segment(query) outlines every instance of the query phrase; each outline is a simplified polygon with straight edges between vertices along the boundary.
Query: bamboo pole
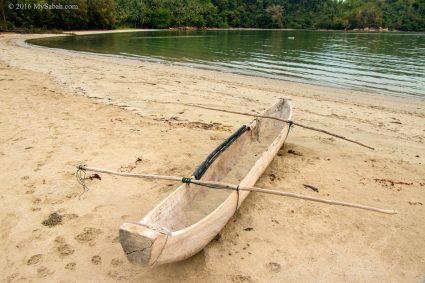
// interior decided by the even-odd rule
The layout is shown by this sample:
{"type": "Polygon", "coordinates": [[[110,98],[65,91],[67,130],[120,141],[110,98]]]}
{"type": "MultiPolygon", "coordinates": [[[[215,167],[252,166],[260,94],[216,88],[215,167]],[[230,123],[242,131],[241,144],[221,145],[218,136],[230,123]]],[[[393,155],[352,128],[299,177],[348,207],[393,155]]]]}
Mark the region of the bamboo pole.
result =
{"type": "Polygon", "coordinates": [[[149,102],[161,104],[175,104],[198,108],[215,111],[228,113],[252,117],[272,119],[280,121],[298,126],[309,130],[323,133],[340,139],[348,141],[369,149],[375,150],[375,148],[355,140],[325,130],[310,126],[305,125],[294,121],[266,115],[262,115],[244,112],[215,108],[192,103],[174,102],[150,100],[146,100],[146,102],[149,102]]]}
{"type": "MultiPolygon", "coordinates": [[[[192,179],[191,178],[190,183],[197,185],[208,187],[212,187],[212,189],[223,189],[256,192],[289,197],[311,201],[323,203],[331,205],[337,205],[356,208],[371,211],[387,214],[397,214],[397,210],[392,210],[377,208],[360,204],[351,203],[319,198],[281,191],[260,188],[258,187],[242,187],[233,184],[220,182],[204,181],[192,179]]],[[[133,173],[128,173],[120,172],[98,168],[89,167],[84,165],[81,165],[77,167],[79,170],[88,171],[113,175],[125,177],[129,177],[151,179],[156,179],[173,181],[182,182],[184,178],[175,176],[157,175],[153,174],[133,173]]]]}
{"type": "Polygon", "coordinates": [[[310,126],[305,125],[294,121],[280,118],[272,116],[255,114],[237,111],[221,109],[195,104],[187,103],[176,103],[182,105],[204,109],[222,112],[235,114],[240,115],[254,117],[259,118],[263,118],[272,119],[280,121],[298,126],[306,129],[323,133],[334,137],[354,143],[372,150],[376,150],[374,148],[370,146],[360,142],[328,131],[310,126]]]}

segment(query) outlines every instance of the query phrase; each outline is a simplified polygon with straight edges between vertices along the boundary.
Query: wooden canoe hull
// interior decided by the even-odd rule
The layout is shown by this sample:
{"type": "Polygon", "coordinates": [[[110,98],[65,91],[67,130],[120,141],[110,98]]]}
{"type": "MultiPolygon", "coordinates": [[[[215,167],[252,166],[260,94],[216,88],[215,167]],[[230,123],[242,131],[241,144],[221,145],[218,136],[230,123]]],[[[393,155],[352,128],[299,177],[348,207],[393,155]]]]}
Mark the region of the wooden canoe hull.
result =
{"type": "MultiPolygon", "coordinates": [[[[223,228],[250,192],[241,190],[238,197],[238,192],[234,191],[214,210],[199,221],[187,227],[172,232],[163,227],[155,224],[161,222],[162,218],[171,216],[181,207],[187,206],[191,200],[189,185],[184,184],[171,194],[139,222],[135,223],[124,223],[120,228],[120,241],[128,259],[132,262],[144,265],[156,265],[183,260],[195,254],[204,248],[223,228]]],[[[289,131],[289,126],[286,122],[279,133],[273,141],[257,160],[240,183],[241,186],[253,186],[264,172],[279,150],[283,145],[289,131]]],[[[233,165],[231,158],[236,159],[239,153],[244,149],[244,145],[253,139],[253,135],[248,133],[239,138],[221,155],[217,158],[201,179],[208,180],[219,180],[219,176],[233,165]]],[[[263,115],[280,112],[282,118],[290,120],[292,116],[292,105],[290,99],[282,99],[263,113],[263,115]]],[[[253,130],[257,125],[257,120],[254,120],[246,126],[253,130]]],[[[263,123],[283,123],[269,119],[263,123]]]]}

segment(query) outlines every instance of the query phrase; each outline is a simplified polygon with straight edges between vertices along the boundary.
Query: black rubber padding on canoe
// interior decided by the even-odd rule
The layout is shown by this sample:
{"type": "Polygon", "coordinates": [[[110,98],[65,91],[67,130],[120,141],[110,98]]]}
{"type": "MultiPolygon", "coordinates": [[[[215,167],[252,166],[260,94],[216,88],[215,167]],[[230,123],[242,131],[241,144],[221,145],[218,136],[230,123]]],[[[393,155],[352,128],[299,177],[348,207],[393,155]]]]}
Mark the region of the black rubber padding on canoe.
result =
{"type": "Polygon", "coordinates": [[[245,132],[249,129],[246,125],[244,125],[241,127],[229,137],[212,152],[210,153],[206,159],[202,163],[194,172],[192,175],[197,180],[199,180],[205,173],[210,166],[219,155],[224,151],[238,138],[245,132]]]}

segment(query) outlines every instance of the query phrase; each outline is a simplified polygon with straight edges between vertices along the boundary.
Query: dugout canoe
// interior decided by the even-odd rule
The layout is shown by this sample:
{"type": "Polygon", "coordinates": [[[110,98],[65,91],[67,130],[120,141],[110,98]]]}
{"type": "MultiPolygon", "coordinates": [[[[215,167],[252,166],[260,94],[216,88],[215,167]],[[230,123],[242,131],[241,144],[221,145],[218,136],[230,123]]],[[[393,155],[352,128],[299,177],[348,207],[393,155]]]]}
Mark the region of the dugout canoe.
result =
{"type": "MultiPolygon", "coordinates": [[[[250,192],[247,191],[216,190],[192,184],[183,184],[160,203],[139,222],[130,222],[122,224],[119,231],[119,239],[123,249],[129,260],[134,263],[151,266],[183,260],[192,256],[204,248],[223,228],[250,192]]],[[[275,119],[257,118],[239,129],[215,149],[193,173],[192,178],[201,180],[229,182],[238,183],[242,186],[254,186],[260,177],[283,145],[289,130],[289,124],[275,119]]],[[[260,115],[277,117],[288,120],[292,120],[292,105],[290,99],[283,98],[260,115]]]]}

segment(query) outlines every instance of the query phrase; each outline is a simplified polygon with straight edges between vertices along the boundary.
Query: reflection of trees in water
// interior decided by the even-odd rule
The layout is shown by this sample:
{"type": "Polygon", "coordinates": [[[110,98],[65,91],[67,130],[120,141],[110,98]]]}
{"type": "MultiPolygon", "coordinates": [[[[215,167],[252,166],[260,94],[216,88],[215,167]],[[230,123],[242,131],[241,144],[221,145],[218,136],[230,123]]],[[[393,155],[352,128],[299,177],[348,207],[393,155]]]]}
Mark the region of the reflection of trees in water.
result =
{"type": "Polygon", "coordinates": [[[329,51],[335,51],[351,53],[358,51],[362,54],[371,53],[375,54],[405,57],[411,56],[418,50],[425,47],[425,37],[415,34],[409,35],[402,33],[358,33],[336,32],[294,31],[278,31],[274,30],[262,31],[234,30],[224,30],[222,31],[149,31],[141,33],[124,33],[62,37],[33,40],[33,42],[50,47],[63,48],[85,51],[128,53],[147,56],[153,56],[168,57],[178,59],[184,58],[206,60],[245,60],[251,57],[253,53],[266,53],[276,56],[287,54],[297,57],[299,52],[310,52],[325,53],[329,51]],[[287,39],[294,36],[295,40],[287,39]]]}
{"type": "MultiPolygon", "coordinates": [[[[347,38],[347,45],[364,53],[371,53],[382,56],[383,55],[403,57],[418,56],[417,50],[425,49],[425,37],[416,34],[394,33],[347,33],[343,35],[347,38]]],[[[425,58],[425,55],[421,57],[425,58]]]]}
{"type": "MultiPolygon", "coordinates": [[[[390,75],[394,82],[386,81],[386,85],[396,84],[400,88],[399,82],[405,80],[407,85],[406,92],[412,87],[412,81],[422,82],[424,80],[418,76],[425,71],[425,56],[419,52],[425,50],[425,37],[419,34],[391,33],[361,33],[339,32],[252,30],[231,30],[205,31],[150,31],[139,33],[125,33],[49,38],[36,41],[45,46],[83,51],[132,55],[164,59],[179,62],[187,62],[203,64],[207,68],[229,68],[237,71],[256,72],[256,74],[275,75],[280,78],[292,76],[309,80],[323,80],[331,83],[336,80],[338,84],[355,85],[359,75],[370,82],[374,76],[377,78],[384,74],[390,75]]],[[[385,81],[374,82],[379,85],[385,81]]]]}

